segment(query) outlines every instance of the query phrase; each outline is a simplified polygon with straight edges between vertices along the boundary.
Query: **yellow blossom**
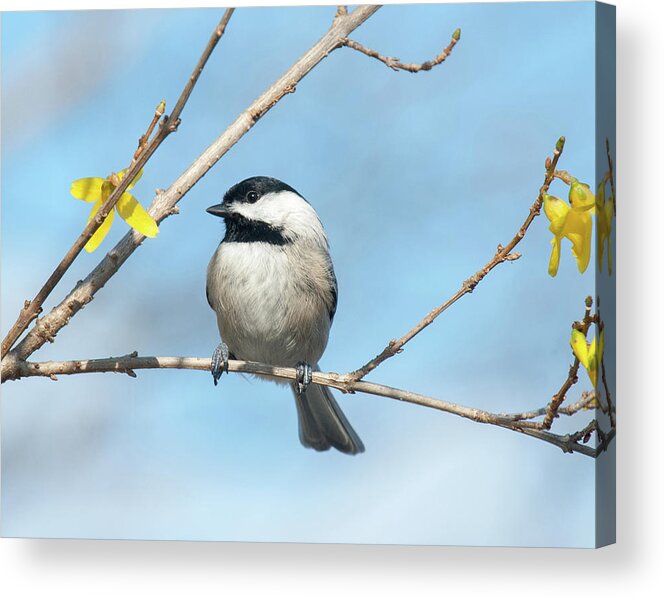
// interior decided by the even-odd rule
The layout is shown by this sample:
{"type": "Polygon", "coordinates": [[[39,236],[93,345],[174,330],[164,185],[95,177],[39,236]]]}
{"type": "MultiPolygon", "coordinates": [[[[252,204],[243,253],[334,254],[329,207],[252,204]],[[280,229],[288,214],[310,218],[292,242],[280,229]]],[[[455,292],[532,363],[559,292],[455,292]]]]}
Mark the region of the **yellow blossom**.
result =
{"type": "MultiPolygon", "coordinates": [[[[115,211],[133,228],[146,237],[155,237],[158,232],[158,227],[154,220],[140,204],[133,195],[128,192],[141,178],[143,171],[141,170],[130,184],[115,205],[115,209],[110,212],[101,225],[89,240],[85,246],[86,251],[92,252],[98,247],[111,228],[115,211]]],[[[88,202],[95,202],[89,217],[88,222],[94,217],[102,206],[108,199],[116,187],[114,182],[122,179],[127,169],[125,169],[104,179],[97,177],[91,177],[79,179],[73,182],[70,191],[75,198],[88,202]]]]}
{"type": "Polygon", "coordinates": [[[572,244],[572,252],[576,260],[579,271],[583,273],[589,265],[591,249],[592,221],[590,212],[596,203],[589,204],[589,197],[585,190],[578,185],[574,194],[569,197],[573,207],[562,200],[553,196],[545,195],[543,199],[544,211],[550,223],[549,230],[553,233],[554,237],[551,242],[553,246],[548,267],[548,273],[552,276],[556,276],[559,266],[561,250],[561,240],[566,237],[572,244]]]}
{"type": "Polygon", "coordinates": [[[601,367],[604,345],[604,331],[601,329],[598,342],[595,335],[591,343],[587,342],[586,337],[580,330],[573,329],[571,335],[571,339],[570,343],[574,353],[582,366],[584,366],[595,389],[598,379],[598,373],[601,367]]]}
{"type": "Polygon", "coordinates": [[[597,246],[597,253],[599,269],[602,273],[602,267],[605,248],[607,244],[608,269],[610,276],[612,273],[612,262],[611,239],[612,222],[614,215],[614,202],[611,196],[606,200],[605,195],[605,187],[606,181],[605,178],[600,183],[596,197],[597,231],[596,230],[597,246]]]}
{"type": "Polygon", "coordinates": [[[569,197],[570,205],[577,211],[584,211],[591,210],[592,212],[595,205],[595,198],[588,185],[580,182],[572,176],[571,178],[569,197]]]}

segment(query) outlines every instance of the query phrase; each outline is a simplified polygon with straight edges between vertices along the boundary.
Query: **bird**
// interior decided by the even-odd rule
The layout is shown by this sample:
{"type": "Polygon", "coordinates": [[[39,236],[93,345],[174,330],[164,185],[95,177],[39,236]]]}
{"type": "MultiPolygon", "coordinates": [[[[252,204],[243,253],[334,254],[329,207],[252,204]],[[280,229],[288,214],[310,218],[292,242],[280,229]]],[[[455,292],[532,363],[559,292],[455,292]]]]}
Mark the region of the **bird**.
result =
{"type": "Polygon", "coordinates": [[[260,362],[276,366],[296,368],[297,378],[291,385],[296,403],[300,443],[319,452],[333,448],[350,456],[364,452],[364,444],[345,416],[328,387],[311,383],[312,371],[319,369],[318,363],[326,347],[337,306],[338,289],[327,237],[320,219],[311,204],[291,186],[275,178],[255,175],[235,184],[224,194],[222,202],[208,208],[207,212],[224,220],[225,234],[207,266],[206,299],[216,315],[221,341],[212,355],[211,370],[215,386],[224,371],[228,372],[228,359],[237,359],[260,362]]]}

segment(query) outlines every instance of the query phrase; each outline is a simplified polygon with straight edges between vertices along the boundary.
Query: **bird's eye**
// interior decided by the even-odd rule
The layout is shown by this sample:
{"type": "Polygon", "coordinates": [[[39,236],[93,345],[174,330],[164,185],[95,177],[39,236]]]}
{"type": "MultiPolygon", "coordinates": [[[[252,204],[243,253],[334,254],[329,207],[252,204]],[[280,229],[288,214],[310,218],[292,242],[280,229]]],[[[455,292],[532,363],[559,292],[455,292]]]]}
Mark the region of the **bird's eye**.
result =
{"type": "Polygon", "coordinates": [[[248,202],[252,203],[256,202],[259,198],[259,194],[255,191],[250,191],[246,194],[246,198],[248,202]]]}

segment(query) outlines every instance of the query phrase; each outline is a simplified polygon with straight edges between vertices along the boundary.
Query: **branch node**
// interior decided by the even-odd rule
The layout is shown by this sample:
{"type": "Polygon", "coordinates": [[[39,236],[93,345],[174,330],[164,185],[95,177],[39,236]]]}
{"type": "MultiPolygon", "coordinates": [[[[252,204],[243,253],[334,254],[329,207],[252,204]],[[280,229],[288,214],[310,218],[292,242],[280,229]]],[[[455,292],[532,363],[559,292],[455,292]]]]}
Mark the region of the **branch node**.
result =
{"type": "Polygon", "coordinates": [[[472,293],[481,280],[482,276],[479,275],[479,273],[477,273],[463,282],[463,288],[466,293],[472,293]]]}
{"type": "Polygon", "coordinates": [[[573,453],[573,449],[571,448],[571,444],[573,445],[577,443],[573,442],[570,435],[565,435],[562,440],[561,448],[564,453],[564,454],[568,454],[573,453]]]}
{"type": "Polygon", "coordinates": [[[339,5],[338,4],[336,13],[334,21],[335,20],[345,17],[348,15],[348,9],[346,5],[339,5]]]}

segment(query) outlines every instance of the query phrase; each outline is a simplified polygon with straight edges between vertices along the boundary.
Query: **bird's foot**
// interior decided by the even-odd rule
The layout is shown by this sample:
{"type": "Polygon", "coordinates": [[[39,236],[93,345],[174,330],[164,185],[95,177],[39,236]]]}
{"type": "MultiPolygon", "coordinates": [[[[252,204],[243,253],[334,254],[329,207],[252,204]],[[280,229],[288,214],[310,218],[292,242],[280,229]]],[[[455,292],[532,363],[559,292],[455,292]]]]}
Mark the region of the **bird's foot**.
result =
{"type": "Polygon", "coordinates": [[[211,362],[211,371],[215,385],[217,385],[219,379],[224,372],[228,373],[228,365],[229,353],[228,346],[222,341],[213,352],[211,362]]]}
{"type": "Polygon", "coordinates": [[[312,379],[312,367],[308,363],[301,361],[296,364],[296,383],[297,389],[299,394],[303,394],[306,390],[312,379]]]}

